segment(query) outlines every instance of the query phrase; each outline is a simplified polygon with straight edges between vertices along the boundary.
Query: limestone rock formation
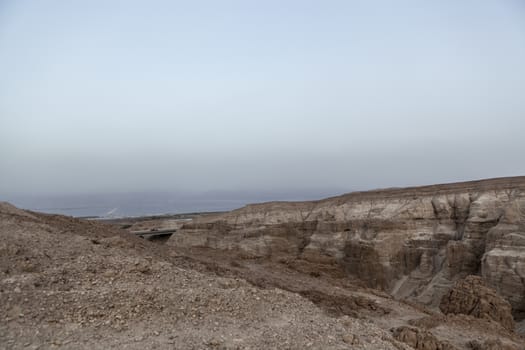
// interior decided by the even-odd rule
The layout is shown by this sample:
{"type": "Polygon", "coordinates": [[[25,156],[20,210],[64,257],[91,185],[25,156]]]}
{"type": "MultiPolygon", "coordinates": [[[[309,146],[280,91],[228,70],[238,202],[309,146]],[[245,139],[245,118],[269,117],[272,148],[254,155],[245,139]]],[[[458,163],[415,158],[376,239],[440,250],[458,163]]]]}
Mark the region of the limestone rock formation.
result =
{"type": "Polygon", "coordinates": [[[382,288],[397,298],[412,300],[436,307],[456,281],[470,275],[479,275],[512,305],[514,315],[519,319],[525,317],[525,177],[515,177],[442,185],[357,192],[313,202],[275,202],[251,205],[218,216],[199,219],[185,225],[168,243],[181,248],[202,247],[225,250],[247,257],[296,258],[319,263],[337,263],[344,267],[348,274],[359,278],[371,287],[382,288]]]}
{"type": "Polygon", "coordinates": [[[443,298],[440,304],[441,311],[446,314],[464,314],[473,316],[479,318],[483,318],[493,320],[499,323],[507,329],[512,331],[515,327],[510,304],[496,293],[492,288],[487,287],[482,278],[478,276],[467,276],[465,279],[458,281],[455,285],[443,298]]]}

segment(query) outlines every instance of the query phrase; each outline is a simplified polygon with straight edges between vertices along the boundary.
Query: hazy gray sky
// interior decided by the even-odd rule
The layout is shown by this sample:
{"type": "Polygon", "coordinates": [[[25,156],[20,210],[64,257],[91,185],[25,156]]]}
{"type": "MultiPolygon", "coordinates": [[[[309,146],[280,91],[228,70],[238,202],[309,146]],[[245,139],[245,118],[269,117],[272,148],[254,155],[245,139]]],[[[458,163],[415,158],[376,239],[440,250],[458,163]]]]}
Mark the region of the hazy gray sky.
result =
{"type": "Polygon", "coordinates": [[[4,1],[0,1],[0,193],[172,190],[210,190],[290,188],[334,188],[357,189],[430,183],[525,174],[525,6],[522,1],[183,1],[4,1]]]}

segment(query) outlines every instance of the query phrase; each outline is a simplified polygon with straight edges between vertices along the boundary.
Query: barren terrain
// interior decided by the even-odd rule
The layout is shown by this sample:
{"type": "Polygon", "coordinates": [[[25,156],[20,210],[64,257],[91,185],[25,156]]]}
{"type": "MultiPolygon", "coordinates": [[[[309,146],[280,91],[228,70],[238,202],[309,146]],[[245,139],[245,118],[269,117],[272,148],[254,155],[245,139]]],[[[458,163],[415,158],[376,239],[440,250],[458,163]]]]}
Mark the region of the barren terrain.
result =
{"type": "MultiPolygon", "coordinates": [[[[161,218],[133,224],[135,229],[179,229],[166,244],[144,240],[121,228],[122,222],[110,224],[23,211],[5,203],[0,205],[0,349],[97,349],[118,348],[141,349],[505,349],[524,349],[519,296],[514,299],[496,290],[490,280],[468,275],[481,275],[481,270],[459,273],[436,289],[429,283],[439,271],[434,267],[422,277],[421,264],[429,264],[422,255],[425,251],[438,253],[443,244],[415,250],[417,271],[390,271],[394,282],[383,279],[380,284],[371,283],[379,270],[373,265],[366,271],[349,271],[356,268],[367,268],[364,264],[351,265],[352,261],[338,256],[331,241],[337,242],[338,231],[352,233],[358,220],[347,210],[346,226],[337,223],[337,204],[359,209],[357,199],[365,198],[369,209],[375,207],[370,198],[386,201],[416,197],[423,201],[426,193],[457,196],[466,186],[480,193],[473,202],[482,198],[486,187],[491,191],[521,188],[523,179],[488,183],[423,188],[418,191],[398,189],[355,194],[318,202],[292,203],[272,203],[249,207],[229,213],[198,217],[188,221],[161,218]],[[419,282],[416,291],[439,290],[439,301],[427,300],[416,293],[406,296],[399,292],[400,286],[396,279],[419,282]],[[310,242],[296,250],[289,242],[300,242],[307,235],[310,242]],[[320,254],[314,249],[321,239],[325,254],[320,254]],[[257,239],[265,241],[267,250],[257,249],[257,239]],[[315,225],[307,220],[316,216],[316,208],[320,208],[315,225]],[[308,208],[309,216],[301,218],[301,208],[308,208]]],[[[393,233],[401,240],[397,224],[378,226],[378,211],[367,211],[370,226],[377,232],[372,241],[379,245],[380,232],[393,233]]],[[[479,229],[470,223],[479,208],[471,203],[464,225],[469,229],[479,229]]],[[[512,214],[507,204],[501,211],[498,224],[512,225],[505,217],[512,214]]],[[[442,233],[449,221],[438,211],[436,221],[442,233]]],[[[516,261],[518,244],[511,244],[510,262],[516,261]]],[[[510,272],[520,275],[520,266],[514,265],[510,272]]],[[[371,261],[365,251],[361,251],[361,260],[371,261]]],[[[519,228],[511,230],[513,239],[520,233],[519,228]]],[[[361,242],[371,237],[362,232],[361,242]]],[[[426,241],[433,241],[433,236],[427,234],[426,241]]],[[[410,233],[413,227],[408,225],[404,230],[410,233]]],[[[515,192],[512,198],[522,198],[515,192]]]]}
{"type": "Polygon", "coordinates": [[[395,341],[389,333],[364,320],[350,317],[334,317],[324,313],[310,301],[297,294],[275,288],[261,288],[235,276],[219,276],[204,265],[185,259],[156,244],[141,239],[107,225],[64,217],[25,212],[3,203],[0,210],[0,349],[45,349],[49,348],[90,349],[124,348],[135,349],[191,349],[322,348],[343,349],[359,342],[359,347],[371,349],[395,349],[395,341]]]}

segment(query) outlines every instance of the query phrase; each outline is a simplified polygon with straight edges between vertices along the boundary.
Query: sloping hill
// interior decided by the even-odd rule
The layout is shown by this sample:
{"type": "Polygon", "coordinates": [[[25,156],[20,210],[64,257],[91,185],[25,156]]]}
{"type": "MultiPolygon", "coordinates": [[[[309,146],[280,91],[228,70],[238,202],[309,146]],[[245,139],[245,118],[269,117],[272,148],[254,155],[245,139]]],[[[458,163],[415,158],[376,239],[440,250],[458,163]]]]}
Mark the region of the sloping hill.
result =
{"type": "Polygon", "coordinates": [[[308,300],[296,294],[277,289],[260,289],[239,278],[220,277],[184,260],[168,254],[166,249],[106,225],[59,216],[25,212],[3,202],[0,206],[0,349],[46,349],[50,348],[91,349],[123,348],[130,349],[202,349],[309,348],[343,349],[349,347],[355,336],[362,349],[396,349],[395,342],[389,333],[358,319],[330,317],[308,300]]]}

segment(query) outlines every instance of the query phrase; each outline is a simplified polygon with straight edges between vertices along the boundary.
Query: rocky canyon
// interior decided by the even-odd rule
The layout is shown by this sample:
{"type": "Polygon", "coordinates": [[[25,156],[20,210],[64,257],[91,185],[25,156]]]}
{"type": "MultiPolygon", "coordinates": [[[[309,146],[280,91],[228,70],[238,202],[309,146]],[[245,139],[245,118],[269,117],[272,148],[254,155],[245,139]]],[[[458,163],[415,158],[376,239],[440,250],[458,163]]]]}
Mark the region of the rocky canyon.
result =
{"type": "Polygon", "coordinates": [[[317,264],[338,265],[350,276],[364,282],[368,287],[381,289],[398,299],[416,302],[436,309],[445,294],[449,292],[455,282],[469,275],[478,275],[490,287],[510,303],[514,318],[519,321],[525,317],[525,176],[450,184],[356,192],[322,200],[306,202],[274,202],[250,205],[225,214],[197,219],[187,224],[168,241],[169,245],[180,247],[203,247],[229,252],[243,258],[296,259],[317,264]]]}

